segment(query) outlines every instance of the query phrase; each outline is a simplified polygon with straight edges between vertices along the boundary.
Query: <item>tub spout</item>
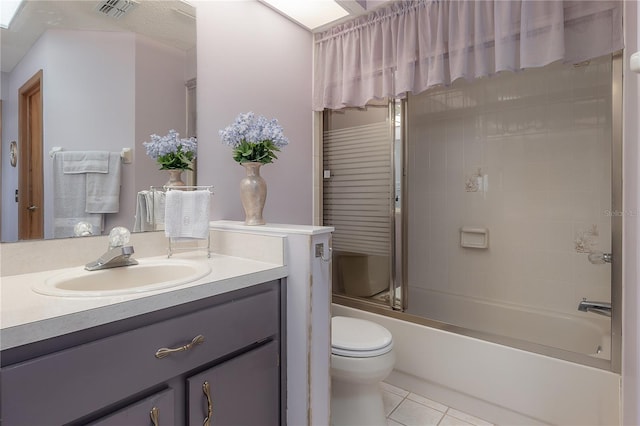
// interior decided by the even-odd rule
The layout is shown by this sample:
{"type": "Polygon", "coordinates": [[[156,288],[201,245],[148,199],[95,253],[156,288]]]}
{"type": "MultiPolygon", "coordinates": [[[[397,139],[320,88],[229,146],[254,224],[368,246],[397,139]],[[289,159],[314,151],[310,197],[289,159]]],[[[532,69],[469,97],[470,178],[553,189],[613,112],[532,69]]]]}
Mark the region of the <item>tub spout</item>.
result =
{"type": "Polygon", "coordinates": [[[583,300],[578,304],[578,310],[584,312],[591,312],[609,317],[611,317],[611,309],[612,311],[611,303],[607,302],[588,301],[584,297],[583,300]]]}

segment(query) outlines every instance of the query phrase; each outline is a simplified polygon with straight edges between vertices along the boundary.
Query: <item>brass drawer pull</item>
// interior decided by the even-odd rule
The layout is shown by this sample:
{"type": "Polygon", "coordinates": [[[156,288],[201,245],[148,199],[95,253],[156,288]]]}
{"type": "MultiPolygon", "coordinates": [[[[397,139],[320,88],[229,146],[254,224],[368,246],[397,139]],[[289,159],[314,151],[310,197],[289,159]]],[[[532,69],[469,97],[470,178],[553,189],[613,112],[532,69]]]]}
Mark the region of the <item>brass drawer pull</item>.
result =
{"type": "Polygon", "coordinates": [[[204,338],[202,335],[198,335],[192,339],[192,340],[189,344],[176,348],[161,348],[156,351],[155,357],[159,359],[163,358],[171,354],[171,353],[187,351],[196,345],[200,344],[204,342],[204,338]]]}
{"type": "Polygon", "coordinates": [[[150,417],[153,424],[153,426],[159,426],[159,410],[158,408],[154,406],[151,410],[150,413],[150,417]]]}
{"type": "Polygon", "coordinates": [[[207,415],[205,419],[204,418],[203,426],[210,426],[211,422],[211,418],[213,413],[211,396],[210,393],[210,385],[208,381],[205,381],[202,386],[203,392],[206,397],[207,401],[207,415]]]}

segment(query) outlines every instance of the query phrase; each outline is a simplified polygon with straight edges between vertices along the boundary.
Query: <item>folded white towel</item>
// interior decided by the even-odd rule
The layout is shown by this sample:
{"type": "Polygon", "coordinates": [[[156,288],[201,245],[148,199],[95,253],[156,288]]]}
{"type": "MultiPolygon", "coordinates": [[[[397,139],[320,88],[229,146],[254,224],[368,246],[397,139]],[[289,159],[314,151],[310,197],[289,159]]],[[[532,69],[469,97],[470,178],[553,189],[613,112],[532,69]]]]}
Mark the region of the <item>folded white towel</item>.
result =
{"type": "Polygon", "coordinates": [[[211,193],[206,190],[187,191],[179,190],[170,190],[166,193],[165,212],[165,236],[172,238],[186,238],[207,239],[209,232],[209,217],[211,193]]]}
{"type": "Polygon", "coordinates": [[[156,226],[156,229],[162,229],[164,224],[165,218],[165,210],[166,194],[164,191],[156,190],[152,190],[147,194],[148,221],[156,226]]]}
{"type": "Polygon", "coordinates": [[[137,193],[136,209],[134,221],[133,232],[139,232],[150,231],[154,230],[153,223],[149,219],[147,197],[148,191],[144,190],[137,193]]]}
{"type": "Polygon", "coordinates": [[[115,213],[119,212],[119,201],[121,182],[121,158],[119,153],[110,153],[108,156],[108,173],[95,173],[91,172],[86,174],[86,212],[91,213],[115,213]]]}
{"type": "Polygon", "coordinates": [[[109,173],[109,163],[110,153],[107,151],[62,151],[62,170],[64,174],[91,173],[109,173]]]}
{"type": "Polygon", "coordinates": [[[138,191],[137,198],[134,226],[134,232],[158,230],[164,229],[165,201],[165,193],[162,191],[146,190],[138,191]]]}

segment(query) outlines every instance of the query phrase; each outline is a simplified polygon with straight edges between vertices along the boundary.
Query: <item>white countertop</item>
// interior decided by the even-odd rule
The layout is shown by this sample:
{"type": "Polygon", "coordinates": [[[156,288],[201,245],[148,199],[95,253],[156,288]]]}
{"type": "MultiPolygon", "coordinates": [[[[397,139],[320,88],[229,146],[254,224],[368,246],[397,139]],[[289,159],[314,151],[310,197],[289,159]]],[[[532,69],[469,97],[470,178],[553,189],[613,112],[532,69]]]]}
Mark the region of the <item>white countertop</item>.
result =
{"type": "MultiPolygon", "coordinates": [[[[287,266],[235,257],[212,254],[210,260],[200,252],[175,254],[172,258],[187,259],[199,259],[210,264],[211,271],[208,275],[196,281],[166,289],[128,295],[101,297],[69,297],[47,296],[35,293],[31,288],[36,281],[43,280],[52,275],[83,267],[70,268],[2,277],[0,287],[1,296],[0,307],[0,350],[7,349],[139,315],[262,283],[288,276],[287,266]]],[[[166,255],[148,259],[166,259],[166,255]]]]}

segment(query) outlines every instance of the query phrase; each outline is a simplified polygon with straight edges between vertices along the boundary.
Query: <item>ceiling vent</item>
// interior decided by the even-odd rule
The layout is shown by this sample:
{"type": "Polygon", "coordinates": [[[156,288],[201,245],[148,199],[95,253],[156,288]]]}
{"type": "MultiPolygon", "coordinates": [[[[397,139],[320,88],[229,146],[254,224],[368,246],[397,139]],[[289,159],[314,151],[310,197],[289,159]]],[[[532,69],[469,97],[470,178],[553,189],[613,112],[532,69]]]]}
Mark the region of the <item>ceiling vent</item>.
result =
{"type": "Polygon", "coordinates": [[[135,8],[139,4],[135,1],[131,0],[103,0],[97,5],[97,9],[99,13],[118,19],[135,8]]]}

